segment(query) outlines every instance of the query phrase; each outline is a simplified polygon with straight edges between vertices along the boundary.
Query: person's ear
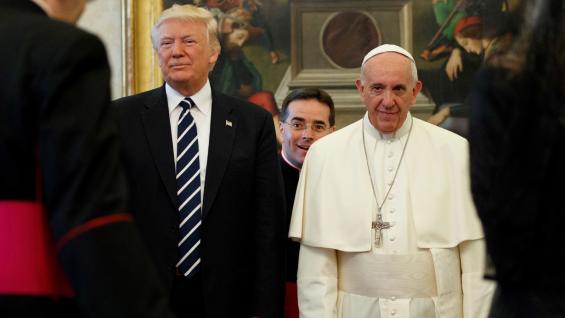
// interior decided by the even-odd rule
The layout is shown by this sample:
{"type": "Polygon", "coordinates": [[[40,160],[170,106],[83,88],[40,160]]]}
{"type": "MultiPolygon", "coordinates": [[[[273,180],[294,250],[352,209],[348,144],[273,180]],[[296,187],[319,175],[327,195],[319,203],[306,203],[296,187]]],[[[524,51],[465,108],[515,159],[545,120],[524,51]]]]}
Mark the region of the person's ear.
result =
{"type": "Polygon", "coordinates": [[[422,82],[418,80],[418,82],[417,80],[413,89],[413,96],[416,97],[419,93],[421,90],[423,86],[423,84],[422,82]]]}
{"type": "Polygon", "coordinates": [[[212,65],[214,65],[218,59],[220,52],[216,50],[214,50],[210,56],[209,60],[209,64],[212,65]]]}
{"type": "Polygon", "coordinates": [[[283,121],[281,120],[279,120],[279,130],[282,136],[282,134],[284,134],[285,125],[283,121]]]}
{"type": "Polygon", "coordinates": [[[358,78],[355,82],[355,85],[357,90],[361,95],[363,92],[364,86],[361,80],[359,79],[358,78]]]}

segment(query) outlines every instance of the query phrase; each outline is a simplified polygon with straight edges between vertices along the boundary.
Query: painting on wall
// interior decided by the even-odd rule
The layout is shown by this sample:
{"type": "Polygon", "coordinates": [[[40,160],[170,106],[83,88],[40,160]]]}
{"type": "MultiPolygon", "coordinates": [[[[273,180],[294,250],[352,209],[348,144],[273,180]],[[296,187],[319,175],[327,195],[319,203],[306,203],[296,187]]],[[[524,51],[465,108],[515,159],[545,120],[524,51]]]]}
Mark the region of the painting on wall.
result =
{"type": "Polygon", "coordinates": [[[482,64],[510,40],[498,27],[506,22],[504,17],[515,8],[519,0],[254,0],[156,0],[165,10],[174,3],[197,5],[209,9],[218,21],[222,50],[220,58],[210,77],[214,88],[230,95],[250,100],[276,114],[282,97],[289,89],[308,86],[316,86],[327,90],[335,97],[337,110],[350,109],[363,110],[355,91],[354,82],[359,74],[359,66],[364,55],[372,48],[385,42],[401,45],[413,53],[418,67],[419,77],[424,83],[424,95],[433,116],[425,119],[466,135],[466,99],[475,73],[482,64]]]}
{"type": "Polygon", "coordinates": [[[289,11],[288,1],[228,0],[198,0],[170,1],[164,0],[164,9],[175,3],[180,4],[192,4],[206,8],[216,17],[221,45],[221,54],[210,76],[211,82],[215,89],[229,95],[248,100],[265,108],[275,115],[278,114],[278,107],[275,101],[274,94],[290,64],[289,51],[289,11]]]}
{"type": "Polygon", "coordinates": [[[428,121],[442,126],[464,136],[467,136],[469,110],[466,101],[469,92],[476,72],[481,66],[510,44],[511,38],[508,28],[513,11],[518,6],[518,1],[498,0],[432,0],[428,1],[415,1],[414,18],[423,21],[427,21],[427,33],[425,37],[415,37],[415,53],[419,71],[419,78],[424,84],[424,92],[434,105],[433,114],[428,121]]]}

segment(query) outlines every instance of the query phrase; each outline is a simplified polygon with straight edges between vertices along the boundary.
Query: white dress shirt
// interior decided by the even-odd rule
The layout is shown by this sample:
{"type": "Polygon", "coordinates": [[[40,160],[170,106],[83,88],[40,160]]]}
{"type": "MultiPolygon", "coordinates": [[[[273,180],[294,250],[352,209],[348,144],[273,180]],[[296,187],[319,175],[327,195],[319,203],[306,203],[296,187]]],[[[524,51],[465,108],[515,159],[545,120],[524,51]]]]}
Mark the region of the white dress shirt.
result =
{"type": "Polygon", "coordinates": [[[196,106],[190,110],[193,117],[197,128],[199,153],[201,187],[201,195],[203,200],[205,185],[205,179],[207,164],[211,120],[212,102],[211,87],[208,80],[203,88],[192,96],[184,96],[175,90],[167,84],[165,85],[169,114],[172,142],[175,161],[175,167],[176,165],[178,120],[183,108],[178,104],[186,97],[190,97],[194,102],[196,106]]]}

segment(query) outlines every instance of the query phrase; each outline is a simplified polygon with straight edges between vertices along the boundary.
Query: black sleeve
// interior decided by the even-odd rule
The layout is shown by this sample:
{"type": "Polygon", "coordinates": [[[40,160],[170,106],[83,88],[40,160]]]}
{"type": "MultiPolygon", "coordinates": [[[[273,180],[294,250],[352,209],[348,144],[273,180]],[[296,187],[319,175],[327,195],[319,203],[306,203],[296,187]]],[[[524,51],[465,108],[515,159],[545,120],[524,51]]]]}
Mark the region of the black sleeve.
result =
{"type": "Polygon", "coordinates": [[[540,267],[539,259],[550,258],[558,247],[553,247],[555,239],[551,238],[551,229],[564,222],[555,213],[555,199],[559,197],[556,190],[557,179],[561,180],[562,163],[554,164],[562,155],[561,146],[557,146],[557,118],[548,112],[551,95],[534,87],[531,80],[526,76],[510,75],[502,69],[488,68],[479,73],[475,87],[471,94],[470,155],[471,184],[474,201],[484,229],[489,254],[496,268],[496,276],[499,281],[512,281],[521,285],[538,280],[540,273],[547,272],[551,266],[540,267]],[[524,251],[529,251],[529,256],[524,258],[524,251]]]}
{"type": "Polygon", "coordinates": [[[38,145],[43,201],[59,252],[60,259],[85,317],[169,317],[168,303],[159,284],[155,270],[146,254],[134,224],[125,209],[127,199],[123,172],[120,165],[117,132],[110,105],[110,72],[104,48],[100,40],[89,34],[79,31],[65,34],[66,40],[51,44],[57,47],[57,54],[53,56],[49,67],[34,83],[36,89],[44,93],[39,102],[38,124],[38,145]]]}

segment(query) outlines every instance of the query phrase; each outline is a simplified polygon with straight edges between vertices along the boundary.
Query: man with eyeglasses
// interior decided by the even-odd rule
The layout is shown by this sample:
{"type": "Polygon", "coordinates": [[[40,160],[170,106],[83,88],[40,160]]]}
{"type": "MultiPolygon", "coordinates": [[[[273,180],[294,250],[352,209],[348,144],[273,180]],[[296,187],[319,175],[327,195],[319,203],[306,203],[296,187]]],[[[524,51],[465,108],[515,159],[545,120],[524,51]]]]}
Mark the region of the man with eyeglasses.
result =
{"type": "Polygon", "coordinates": [[[415,62],[410,53],[398,46],[385,44],[370,51],[363,60],[359,79],[354,83],[368,112],[360,120],[317,142],[311,147],[303,165],[296,193],[289,236],[301,242],[297,275],[298,297],[301,318],[367,318],[371,317],[420,318],[451,317],[478,318],[487,316],[494,287],[483,279],[484,253],[483,232],[475,211],[470,193],[467,143],[464,138],[411,116],[409,110],[414,103],[422,85],[418,80],[415,62]]]}
{"type": "MultiPolygon", "coordinates": [[[[335,130],[335,111],[333,101],[329,94],[319,88],[301,88],[290,92],[283,102],[281,109],[281,119],[280,130],[282,137],[282,150],[280,156],[280,163],[284,181],[287,206],[287,231],[290,220],[297,185],[301,168],[309,148],[317,140],[327,135],[335,130]]],[[[296,289],[296,276],[298,260],[298,256],[300,245],[289,239],[287,241],[285,314],[286,318],[298,318],[298,311],[296,289]]]]}

